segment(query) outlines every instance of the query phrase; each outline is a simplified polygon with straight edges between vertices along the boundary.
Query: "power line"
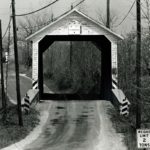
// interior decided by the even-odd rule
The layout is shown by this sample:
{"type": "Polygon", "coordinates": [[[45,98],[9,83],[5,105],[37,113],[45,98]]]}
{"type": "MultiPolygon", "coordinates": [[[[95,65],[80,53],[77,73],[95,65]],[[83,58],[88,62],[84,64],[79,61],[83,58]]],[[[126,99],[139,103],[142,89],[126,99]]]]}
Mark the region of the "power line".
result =
{"type": "Polygon", "coordinates": [[[81,1],[74,6],[72,7],[74,8],[78,6],[86,0],[83,0],[81,1]]]}
{"type": "Polygon", "coordinates": [[[81,1],[74,6],[72,6],[71,10],[69,10],[59,16],[55,18],[54,17],[54,21],[55,21],[61,17],[72,11],[72,9],[76,8],[78,6],[86,0],[83,0],[81,1]]]}
{"type": "MultiPolygon", "coordinates": [[[[86,0],[84,0],[80,1],[80,2],[73,6],[71,10],[69,10],[65,12],[57,17],[52,20],[55,21],[61,17],[72,11],[72,9],[73,9],[75,8],[85,1],[86,0]]],[[[43,27],[43,26],[47,25],[53,21],[51,20],[48,21],[40,25],[37,25],[32,27],[26,27],[26,29],[30,29],[31,28],[31,29],[43,27]]],[[[24,29],[21,27],[19,27],[19,29],[24,29]]]]}
{"type": "MultiPolygon", "coordinates": [[[[144,16],[143,15],[143,19],[147,19],[147,20],[150,24],[150,18],[148,12],[146,15],[146,13],[142,7],[141,6],[141,10],[144,16]]],[[[143,7],[146,9],[148,8],[143,7]]]]}
{"type": "Polygon", "coordinates": [[[41,8],[31,12],[22,14],[17,14],[19,15],[16,14],[15,16],[24,16],[32,14],[42,10],[52,5],[58,1],[60,0],[56,0],[47,5],[41,8]]]}
{"type": "Polygon", "coordinates": [[[129,10],[125,16],[119,24],[113,27],[117,27],[121,25],[125,20],[128,16],[132,9],[136,1],[137,0],[135,0],[131,6],[129,10]]]}

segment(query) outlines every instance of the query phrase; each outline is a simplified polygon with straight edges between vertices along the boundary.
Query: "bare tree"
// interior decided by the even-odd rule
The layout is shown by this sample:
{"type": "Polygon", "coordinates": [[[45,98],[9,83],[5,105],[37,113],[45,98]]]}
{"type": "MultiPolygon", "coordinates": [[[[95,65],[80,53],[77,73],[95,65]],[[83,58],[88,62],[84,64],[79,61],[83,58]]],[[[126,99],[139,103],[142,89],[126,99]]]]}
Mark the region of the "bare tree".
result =
{"type": "Polygon", "coordinates": [[[149,58],[150,54],[150,1],[148,0],[143,0],[142,3],[142,19],[146,24],[144,26],[146,25],[146,27],[143,31],[144,35],[143,33],[142,47],[143,63],[144,63],[146,68],[149,73],[150,76],[150,56],[149,58]]]}
{"type": "Polygon", "coordinates": [[[42,28],[47,25],[51,22],[52,22],[53,16],[53,14],[51,13],[44,12],[42,13],[37,13],[33,15],[25,16],[24,16],[22,20],[22,18],[18,20],[18,41],[21,41],[23,43],[22,46],[21,50],[20,51],[22,50],[22,62],[27,68],[31,66],[32,59],[31,54],[31,46],[29,42],[26,42],[25,38],[42,28]]]}
{"type": "Polygon", "coordinates": [[[142,18],[145,22],[146,21],[149,33],[150,31],[150,1],[148,0],[143,0],[143,4],[142,7],[143,5],[142,14],[142,18]]]}
{"type": "Polygon", "coordinates": [[[18,23],[18,29],[20,37],[22,37],[23,38],[28,36],[32,34],[40,29],[45,26],[49,24],[53,19],[53,13],[49,13],[45,12],[46,13],[40,13],[29,16],[25,16],[24,18],[19,20],[18,23]]]}
{"type": "MultiPolygon", "coordinates": [[[[106,26],[107,20],[106,14],[104,14],[99,8],[97,11],[97,19],[99,23],[105,26],[106,26]]],[[[110,15],[110,29],[112,29],[113,31],[113,29],[116,24],[118,20],[118,18],[117,13],[113,10],[109,11],[111,12],[110,15]]]]}

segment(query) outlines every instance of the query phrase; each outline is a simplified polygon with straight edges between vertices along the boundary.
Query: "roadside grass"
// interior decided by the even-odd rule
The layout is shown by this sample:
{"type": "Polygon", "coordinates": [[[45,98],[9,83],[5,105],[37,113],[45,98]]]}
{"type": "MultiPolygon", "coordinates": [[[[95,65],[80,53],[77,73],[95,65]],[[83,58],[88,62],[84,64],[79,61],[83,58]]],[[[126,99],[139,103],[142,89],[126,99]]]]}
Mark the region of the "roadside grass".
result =
{"type": "MultiPolygon", "coordinates": [[[[2,111],[0,114],[0,149],[8,146],[17,142],[18,142],[23,139],[33,130],[35,126],[39,124],[39,113],[35,108],[31,108],[30,111],[31,112],[27,115],[23,114],[23,127],[21,127],[18,125],[18,121],[17,106],[12,105],[8,100],[7,103],[7,117],[6,121],[3,121],[2,118],[2,111]]],[[[22,86],[21,85],[22,94],[25,94],[22,92],[26,92],[30,87],[30,83],[28,83],[22,76],[21,80],[22,86]],[[26,87],[24,84],[22,83],[26,83],[26,87]]],[[[15,72],[14,63],[10,63],[9,65],[8,74],[8,79],[10,78],[9,75],[14,74],[15,72]]],[[[27,70],[23,65],[20,65],[20,73],[23,73],[29,75],[27,76],[31,76],[31,69],[27,70]]],[[[15,95],[15,82],[8,85],[11,90],[14,94],[13,95],[15,95]]],[[[1,86],[0,89],[0,110],[2,107],[1,90],[1,86]]],[[[4,67],[4,77],[6,76],[6,72],[5,68],[7,67],[4,67]]],[[[15,75],[13,79],[12,77],[12,82],[15,81],[15,75]]],[[[14,97],[14,99],[16,99],[15,96],[14,97]]]]}
{"type": "Polygon", "coordinates": [[[111,109],[107,112],[110,114],[112,123],[113,123],[113,127],[115,128],[117,133],[122,133],[124,137],[123,140],[123,141],[127,147],[128,150],[137,150],[136,135],[136,131],[135,127],[130,123],[133,122],[128,119],[122,117],[124,116],[120,116],[120,114],[114,109],[109,108],[111,109]]]}
{"type": "Polygon", "coordinates": [[[5,122],[1,120],[0,121],[0,149],[15,143],[20,141],[22,139],[26,137],[33,129],[37,124],[38,126],[39,120],[39,112],[31,107],[30,112],[28,115],[23,114],[23,127],[21,127],[18,125],[18,121],[17,108],[16,106],[12,106],[7,109],[7,118],[5,122]]]}

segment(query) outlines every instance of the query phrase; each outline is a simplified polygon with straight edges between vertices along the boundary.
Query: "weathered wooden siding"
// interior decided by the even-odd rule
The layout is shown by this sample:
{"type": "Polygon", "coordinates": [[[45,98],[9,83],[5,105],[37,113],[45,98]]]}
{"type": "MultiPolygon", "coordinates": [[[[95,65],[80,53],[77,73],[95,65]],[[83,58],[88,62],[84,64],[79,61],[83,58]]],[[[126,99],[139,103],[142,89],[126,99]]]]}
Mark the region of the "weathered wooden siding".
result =
{"type": "Polygon", "coordinates": [[[33,43],[32,48],[32,77],[33,81],[39,80],[38,79],[38,42],[34,42],[36,43],[33,43]]]}

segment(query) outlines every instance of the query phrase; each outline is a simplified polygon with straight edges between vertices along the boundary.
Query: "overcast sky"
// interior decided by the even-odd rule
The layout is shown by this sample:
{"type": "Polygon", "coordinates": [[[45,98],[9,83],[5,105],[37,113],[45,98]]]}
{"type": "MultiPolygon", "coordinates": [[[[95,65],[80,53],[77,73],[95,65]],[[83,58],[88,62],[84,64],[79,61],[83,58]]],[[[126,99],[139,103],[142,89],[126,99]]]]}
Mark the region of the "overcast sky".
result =
{"type": "MultiPolygon", "coordinates": [[[[15,0],[16,2],[16,14],[25,13],[30,11],[35,10],[44,6],[51,2],[53,0],[15,0]]],[[[96,19],[97,17],[97,11],[100,10],[104,13],[106,12],[106,0],[84,0],[86,1],[82,4],[88,15],[96,19]]],[[[118,23],[121,21],[128,11],[132,4],[134,0],[110,0],[111,4],[111,7],[117,15],[119,19],[118,18],[118,23]]],[[[10,7],[11,0],[0,0],[0,18],[2,21],[3,33],[4,33],[9,20],[9,16],[11,12],[10,7]]],[[[71,3],[76,1],[77,2],[81,0],[59,0],[58,2],[54,4],[50,9],[50,7],[45,10],[45,11],[49,11],[53,10],[55,16],[57,16],[66,11],[70,8],[71,3]]],[[[135,20],[133,18],[133,14],[135,14],[135,5],[132,11],[132,15],[131,13],[128,18],[117,28],[116,27],[116,32],[118,32],[120,34],[125,34],[125,33],[130,31],[133,27],[136,28],[135,20]]]]}

